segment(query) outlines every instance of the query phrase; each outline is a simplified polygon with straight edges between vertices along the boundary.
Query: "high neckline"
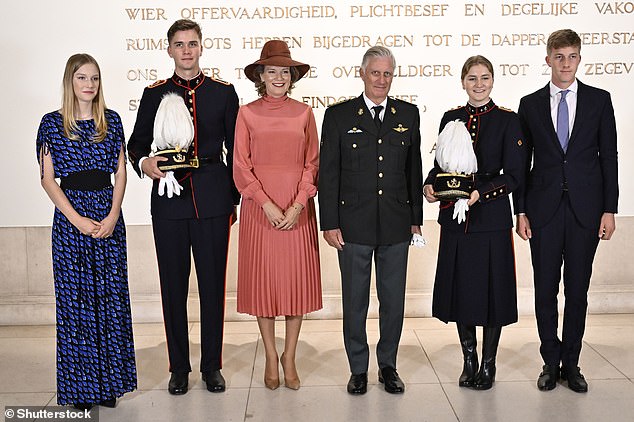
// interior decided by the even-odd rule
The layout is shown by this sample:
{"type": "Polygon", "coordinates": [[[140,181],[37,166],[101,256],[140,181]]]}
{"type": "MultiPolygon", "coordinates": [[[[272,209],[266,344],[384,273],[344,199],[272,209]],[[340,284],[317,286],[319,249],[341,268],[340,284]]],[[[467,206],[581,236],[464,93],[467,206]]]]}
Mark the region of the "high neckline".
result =
{"type": "Polygon", "coordinates": [[[468,112],[468,113],[477,115],[486,113],[492,110],[496,107],[494,102],[492,101],[494,100],[488,100],[490,101],[486,104],[479,106],[475,106],[469,103],[467,103],[466,108],[468,112]]]}
{"type": "Polygon", "coordinates": [[[199,71],[197,75],[190,79],[183,78],[175,72],[172,77],[172,80],[178,85],[183,86],[189,88],[194,88],[198,87],[205,77],[203,72],[199,71]]]}
{"type": "Polygon", "coordinates": [[[279,104],[285,102],[288,98],[288,96],[286,95],[279,97],[272,97],[268,95],[263,95],[265,96],[260,97],[265,101],[272,104],[279,104]]]}

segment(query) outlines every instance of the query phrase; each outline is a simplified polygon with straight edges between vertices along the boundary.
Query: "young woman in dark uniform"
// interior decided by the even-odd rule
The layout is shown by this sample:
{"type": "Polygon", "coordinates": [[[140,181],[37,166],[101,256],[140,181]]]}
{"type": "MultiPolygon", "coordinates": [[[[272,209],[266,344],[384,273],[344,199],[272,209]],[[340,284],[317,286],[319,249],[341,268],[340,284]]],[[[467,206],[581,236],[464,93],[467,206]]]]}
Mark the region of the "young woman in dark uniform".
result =
{"type": "MultiPolygon", "coordinates": [[[[459,223],[453,218],[454,202],[441,201],[438,221],[441,226],[441,233],[432,307],[433,316],[445,322],[456,321],[464,358],[464,368],[459,380],[459,386],[483,390],[491,388],[495,378],[495,360],[502,326],[517,322],[517,306],[512,214],[509,196],[522,182],[525,151],[518,116],[513,112],[497,106],[490,97],[494,79],[493,65],[484,56],[473,56],[466,60],[461,73],[462,87],[468,93],[467,105],[446,112],[441,120],[440,131],[449,122],[458,119],[466,125],[471,138],[478,165],[474,189],[470,197],[466,221],[459,223]],[[483,326],[482,363],[478,371],[476,326],[483,326]]],[[[435,202],[433,183],[436,175],[442,171],[436,162],[424,183],[424,195],[428,202],[435,202]]]]}

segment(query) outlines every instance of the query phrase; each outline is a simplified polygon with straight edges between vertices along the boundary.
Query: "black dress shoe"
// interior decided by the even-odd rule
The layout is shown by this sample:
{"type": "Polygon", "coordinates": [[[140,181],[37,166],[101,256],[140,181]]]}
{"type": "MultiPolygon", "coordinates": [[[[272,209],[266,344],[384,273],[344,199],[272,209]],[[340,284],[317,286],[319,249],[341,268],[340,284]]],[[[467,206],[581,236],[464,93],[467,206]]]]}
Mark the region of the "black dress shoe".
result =
{"type": "Polygon", "coordinates": [[[106,400],[99,402],[100,406],[111,408],[115,408],[116,404],[116,398],[111,398],[113,399],[106,400]]]}
{"type": "Polygon", "coordinates": [[[85,410],[90,410],[92,409],[94,405],[91,403],[76,403],[72,406],[76,409],[84,411],[85,410]]]}
{"type": "Polygon", "coordinates": [[[168,392],[173,395],[182,395],[188,392],[188,372],[172,372],[168,385],[168,392]]]}
{"type": "Polygon", "coordinates": [[[588,385],[584,377],[580,372],[580,367],[562,367],[561,374],[561,378],[568,381],[568,387],[572,390],[579,393],[584,393],[588,391],[588,385]]]}
{"type": "Polygon", "coordinates": [[[221,370],[215,370],[202,373],[202,379],[205,383],[208,391],[216,393],[220,392],[224,392],[226,388],[225,380],[220,371],[221,370]]]}
{"type": "Polygon", "coordinates": [[[542,370],[537,381],[538,390],[545,391],[553,390],[556,386],[559,378],[560,370],[559,365],[544,365],[542,370]]]}
{"type": "Polygon", "coordinates": [[[368,380],[367,373],[360,374],[352,374],[347,385],[347,392],[354,395],[361,395],[367,393],[367,386],[368,380]]]}
{"type": "Polygon", "coordinates": [[[379,382],[384,384],[385,391],[392,394],[398,394],[403,393],[405,389],[404,384],[397,372],[394,368],[386,367],[379,370],[378,377],[379,382]]]}

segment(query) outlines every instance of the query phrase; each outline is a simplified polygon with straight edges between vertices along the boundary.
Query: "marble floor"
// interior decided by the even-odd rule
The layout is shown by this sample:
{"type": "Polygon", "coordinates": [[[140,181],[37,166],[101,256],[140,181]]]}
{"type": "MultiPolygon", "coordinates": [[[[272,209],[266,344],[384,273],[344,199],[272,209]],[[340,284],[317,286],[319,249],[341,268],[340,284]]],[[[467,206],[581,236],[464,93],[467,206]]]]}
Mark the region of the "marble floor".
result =
{"type": "MultiPolygon", "coordinates": [[[[368,393],[363,396],[350,396],[345,392],[349,374],[343,346],[340,320],[308,320],[304,322],[298,349],[298,365],[302,386],[298,392],[282,387],[272,392],[262,385],[264,357],[256,322],[226,322],[223,372],[229,387],[224,394],[212,394],[205,390],[198,372],[190,373],[190,390],[185,396],[170,396],[166,390],[168,378],[164,332],[161,324],[135,324],[135,331],[139,384],[139,389],[119,400],[115,409],[99,408],[100,421],[438,421],[634,421],[634,314],[613,314],[609,315],[589,315],[580,365],[589,383],[589,393],[575,394],[562,383],[551,392],[539,392],[535,383],[541,364],[534,318],[525,316],[517,323],[503,330],[497,361],[497,381],[490,391],[475,391],[457,387],[457,379],[463,365],[454,324],[446,325],[430,318],[406,319],[399,354],[398,369],[407,386],[403,395],[390,395],[383,390],[376,377],[377,368],[372,354],[368,393]]],[[[0,326],[0,406],[42,406],[55,404],[55,330],[53,326],[0,326]]],[[[199,325],[194,322],[191,326],[192,360],[196,368],[199,357],[199,325]]],[[[377,320],[368,320],[368,334],[372,350],[378,338],[377,320]]],[[[277,327],[279,347],[283,344],[283,322],[279,320],[277,327]]]]}

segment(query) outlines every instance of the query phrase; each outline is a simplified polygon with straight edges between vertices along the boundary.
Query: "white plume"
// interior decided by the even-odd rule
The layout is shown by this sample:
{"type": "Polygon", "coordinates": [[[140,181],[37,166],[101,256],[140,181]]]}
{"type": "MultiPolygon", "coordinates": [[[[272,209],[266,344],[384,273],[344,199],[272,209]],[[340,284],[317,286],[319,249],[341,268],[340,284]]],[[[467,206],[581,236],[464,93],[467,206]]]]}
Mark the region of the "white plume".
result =
{"type": "Polygon", "coordinates": [[[470,174],[477,172],[477,159],[472,144],[470,135],[463,122],[459,120],[455,120],[447,123],[439,135],[436,147],[436,160],[443,171],[470,174]]]}
{"type": "Polygon", "coordinates": [[[187,149],[191,143],[194,137],[194,128],[191,116],[182,97],[175,93],[167,93],[162,99],[157,111],[155,119],[153,132],[154,144],[158,150],[162,150],[177,147],[183,149],[187,149]]]}

